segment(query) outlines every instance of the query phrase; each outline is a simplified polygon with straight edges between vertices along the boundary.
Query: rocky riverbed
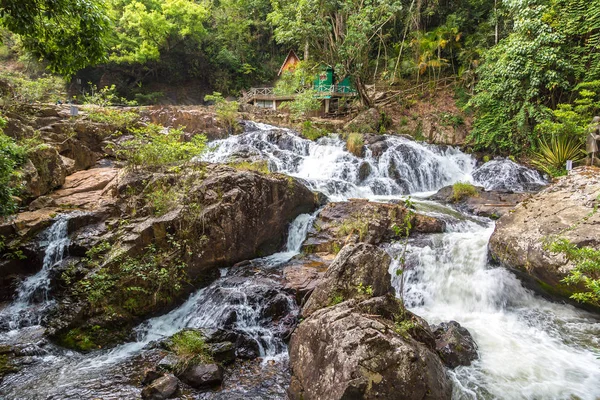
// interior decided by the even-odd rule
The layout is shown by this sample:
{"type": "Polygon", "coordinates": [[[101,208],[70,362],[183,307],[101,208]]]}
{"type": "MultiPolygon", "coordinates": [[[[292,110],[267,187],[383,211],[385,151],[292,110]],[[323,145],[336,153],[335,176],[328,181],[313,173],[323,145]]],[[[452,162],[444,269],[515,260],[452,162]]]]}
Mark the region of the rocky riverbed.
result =
{"type": "MultiPolygon", "coordinates": [[[[494,258],[553,287],[563,275],[544,281],[560,268],[533,253],[544,227],[562,228],[595,207],[597,176],[585,168],[536,194],[532,192],[547,184],[538,173],[504,159],[481,165],[458,149],[418,143],[402,137],[372,136],[360,158],[346,151],[344,142],[336,135],[311,142],[288,130],[247,122],[243,134],[214,141],[212,149],[191,164],[171,171],[126,171],[103,144],[115,140],[110,129],[91,122],[64,121],[60,111],[37,111],[34,125],[55,138],[46,157],[61,163],[47,178],[34,163],[40,182],[22,201],[28,208],[0,226],[7,243],[0,265],[3,308],[0,312],[0,393],[6,398],[200,398],[204,399],[479,398],[596,398],[600,364],[593,353],[599,349],[600,325],[596,316],[563,304],[549,302],[525,288],[507,268],[488,262],[488,239],[494,258]],[[88,164],[60,146],[59,126],[83,124],[68,141],[91,150],[88,164]],[[471,197],[454,199],[452,184],[467,181],[479,187],[471,197]],[[270,173],[225,166],[229,161],[266,162],[270,173]],[[156,191],[169,192],[166,203],[156,203],[156,191]],[[535,212],[553,210],[549,224],[535,212]]],[[[149,110],[146,119],[172,125],[196,120],[195,131],[214,130],[215,138],[224,137],[213,120],[182,110],[149,110]]],[[[592,218],[568,237],[595,246],[589,235],[592,218]]],[[[14,132],[27,132],[28,120],[18,119],[14,132]]]]}

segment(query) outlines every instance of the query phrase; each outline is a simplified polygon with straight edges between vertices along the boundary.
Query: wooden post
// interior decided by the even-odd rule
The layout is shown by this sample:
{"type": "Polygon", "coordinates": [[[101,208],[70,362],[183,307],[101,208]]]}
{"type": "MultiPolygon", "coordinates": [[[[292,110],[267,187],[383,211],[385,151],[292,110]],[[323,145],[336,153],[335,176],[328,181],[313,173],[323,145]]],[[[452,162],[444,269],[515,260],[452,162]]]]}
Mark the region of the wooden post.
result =
{"type": "Polygon", "coordinates": [[[274,99],[272,102],[272,106],[273,110],[277,110],[277,101],[274,99]]]}
{"type": "Polygon", "coordinates": [[[331,99],[327,98],[325,100],[325,114],[328,114],[329,113],[330,105],[330,100],[331,99]]]}

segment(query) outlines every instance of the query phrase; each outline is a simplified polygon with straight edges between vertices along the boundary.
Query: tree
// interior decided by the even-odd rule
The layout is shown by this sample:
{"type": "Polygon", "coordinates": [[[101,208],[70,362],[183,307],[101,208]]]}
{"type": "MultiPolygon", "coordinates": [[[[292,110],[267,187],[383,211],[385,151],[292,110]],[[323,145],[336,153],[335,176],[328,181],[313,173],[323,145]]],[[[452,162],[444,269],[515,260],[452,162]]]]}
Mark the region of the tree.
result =
{"type": "Polygon", "coordinates": [[[400,0],[387,1],[383,0],[326,0],[322,1],[312,0],[272,0],[273,10],[268,19],[275,25],[275,37],[278,42],[299,46],[308,43],[309,49],[316,55],[316,59],[334,67],[338,75],[352,77],[361,99],[365,105],[372,107],[372,101],[366,91],[365,82],[370,76],[370,56],[379,37],[378,33],[392,20],[402,7],[400,0]]]}
{"type": "Polygon", "coordinates": [[[547,0],[512,0],[507,2],[515,18],[513,32],[485,54],[482,66],[478,69],[479,81],[476,87],[476,94],[471,101],[478,114],[472,134],[476,147],[487,150],[518,153],[525,149],[535,147],[536,139],[532,134],[534,126],[550,116],[550,107],[555,106],[562,93],[569,89],[573,68],[568,53],[567,38],[547,18],[551,10],[547,0]]]}
{"type": "Polygon", "coordinates": [[[34,56],[48,62],[48,67],[52,72],[68,76],[85,67],[104,61],[106,54],[106,47],[105,38],[109,25],[109,20],[101,3],[96,0],[0,0],[0,23],[8,30],[20,36],[23,47],[34,56]]]}

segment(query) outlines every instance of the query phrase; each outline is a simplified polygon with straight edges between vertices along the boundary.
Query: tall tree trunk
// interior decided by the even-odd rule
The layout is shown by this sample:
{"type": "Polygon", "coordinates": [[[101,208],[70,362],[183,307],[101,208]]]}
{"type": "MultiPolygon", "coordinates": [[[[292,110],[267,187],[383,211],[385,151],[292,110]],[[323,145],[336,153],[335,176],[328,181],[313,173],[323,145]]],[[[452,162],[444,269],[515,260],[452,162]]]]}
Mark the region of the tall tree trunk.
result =
{"type": "Polygon", "coordinates": [[[369,108],[373,108],[373,102],[371,98],[369,96],[367,92],[366,88],[364,84],[359,76],[355,76],[355,85],[362,103],[364,105],[369,108]]]}
{"type": "Polygon", "coordinates": [[[309,44],[308,40],[305,41],[304,50],[304,55],[303,59],[304,61],[308,61],[309,57],[309,44]]]}

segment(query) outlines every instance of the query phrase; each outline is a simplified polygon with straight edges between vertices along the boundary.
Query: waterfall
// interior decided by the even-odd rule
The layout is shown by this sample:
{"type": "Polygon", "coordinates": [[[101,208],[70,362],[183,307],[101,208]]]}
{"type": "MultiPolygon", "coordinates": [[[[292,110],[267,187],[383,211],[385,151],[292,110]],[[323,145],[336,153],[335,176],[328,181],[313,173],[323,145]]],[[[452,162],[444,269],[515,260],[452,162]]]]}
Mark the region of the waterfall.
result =
{"type": "MultiPolygon", "coordinates": [[[[538,297],[522,286],[515,276],[504,268],[490,266],[488,262],[487,245],[494,228],[493,222],[482,224],[470,222],[451,225],[447,233],[430,236],[429,243],[409,244],[404,298],[408,307],[431,323],[454,320],[469,329],[478,345],[480,358],[469,367],[460,367],[450,371],[454,386],[454,399],[500,398],[505,399],[567,399],[574,398],[594,400],[600,398],[600,362],[594,354],[600,343],[600,322],[591,315],[567,305],[552,303],[538,297]]],[[[395,273],[399,266],[396,258],[389,269],[397,291],[401,277],[395,273]]],[[[400,249],[396,244],[388,249],[392,255],[398,257],[400,249]]]]}
{"type": "Polygon", "coordinates": [[[381,135],[372,145],[366,145],[365,158],[357,157],[346,150],[344,141],[337,135],[330,135],[315,142],[299,137],[294,131],[262,124],[248,123],[247,133],[212,142],[212,150],[200,158],[206,162],[226,162],[238,159],[267,160],[270,170],[283,173],[303,179],[311,189],[323,192],[333,201],[341,201],[354,198],[386,199],[408,194],[436,191],[445,186],[462,180],[493,189],[524,191],[546,183],[537,172],[507,160],[493,160],[476,169],[476,159],[450,146],[437,146],[414,141],[403,137],[381,135]]]}
{"type": "Polygon", "coordinates": [[[37,273],[25,279],[19,286],[15,300],[5,309],[0,314],[0,320],[7,321],[9,329],[15,329],[20,327],[40,324],[41,320],[46,310],[54,304],[53,300],[49,298],[48,293],[50,286],[50,273],[53,266],[62,261],[70,243],[68,235],[68,218],[65,216],[60,216],[56,220],[41,236],[41,244],[46,246],[41,270],[37,273]]]}

